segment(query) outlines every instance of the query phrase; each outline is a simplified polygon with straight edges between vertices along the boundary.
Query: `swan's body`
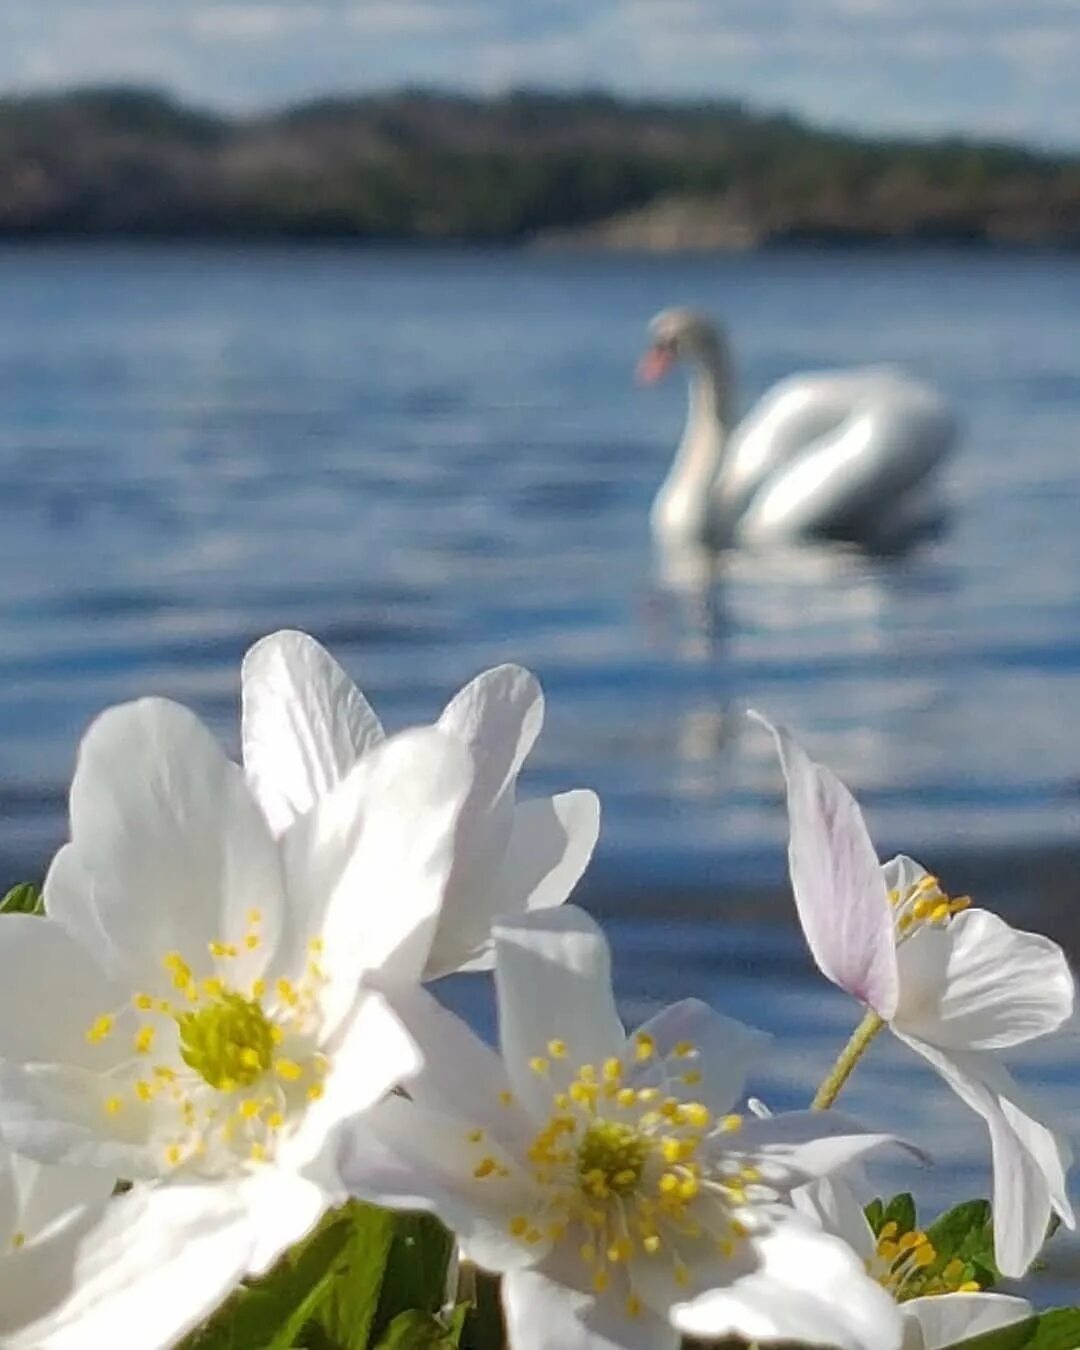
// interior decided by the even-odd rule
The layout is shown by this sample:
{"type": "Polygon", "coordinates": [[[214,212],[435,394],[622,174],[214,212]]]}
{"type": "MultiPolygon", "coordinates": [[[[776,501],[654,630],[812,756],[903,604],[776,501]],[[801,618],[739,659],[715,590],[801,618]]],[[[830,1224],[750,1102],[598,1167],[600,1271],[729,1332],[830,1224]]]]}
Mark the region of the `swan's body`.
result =
{"type": "Polygon", "coordinates": [[[654,344],[642,367],[646,378],[656,378],[681,357],[691,362],[690,405],[685,432],[671,468],[654,501],[651,518],[654,534],[666,541],[693,541],[719,548],[734,546],[763,547],[807,537],[836,537],[885,548],[940,512],[927,488],[926,478],[951,448],[956,436],[956,421],[942,397],[929,386],[888,367],[792,376],[772,388],[742,422],[732,428],[730,366],[725,342],[708,321],[688,310],[667,311],[653,321],[654,344]]]}

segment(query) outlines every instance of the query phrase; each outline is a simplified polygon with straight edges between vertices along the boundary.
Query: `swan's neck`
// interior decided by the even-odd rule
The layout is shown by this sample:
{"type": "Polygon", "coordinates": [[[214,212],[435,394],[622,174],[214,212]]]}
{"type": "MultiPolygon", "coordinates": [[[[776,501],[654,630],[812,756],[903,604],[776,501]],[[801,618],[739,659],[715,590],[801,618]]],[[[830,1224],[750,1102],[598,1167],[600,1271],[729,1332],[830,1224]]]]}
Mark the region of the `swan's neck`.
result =
{"type": "Polygon", "coordinates": [[[685,538],[706,539],[714,533],[713,506],[714,487],[722,467],[724,447],[728,436],[731,401],[730,379],[725,359],[719,353],[697,359],[690,374],[688,415],[682,439],[666,479],[655,500],[652,517],[657,533],[685,538]]]}

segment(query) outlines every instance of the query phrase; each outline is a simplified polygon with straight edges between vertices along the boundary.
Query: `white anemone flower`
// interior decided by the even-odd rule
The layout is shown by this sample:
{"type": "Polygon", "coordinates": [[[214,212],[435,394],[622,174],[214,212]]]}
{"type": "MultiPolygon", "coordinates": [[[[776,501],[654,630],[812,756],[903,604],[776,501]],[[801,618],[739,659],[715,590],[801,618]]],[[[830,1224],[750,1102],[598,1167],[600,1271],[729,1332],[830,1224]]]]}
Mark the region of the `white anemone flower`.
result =
{"type": "Polygon", "coordinates": [[[801,1112],[761,1122],[733,1113],[746,1070],[765,1038],[691,1000],[671,1006],[628,1037],[618,1016],[611,989],[609,948],[595,923],[572,905],[495,924],[494,942],[501,1056],[419,988],[393,995],[395,1009],[425,1051],[425,1066],[402,1096],[385,1101],[343,1133],[342,1178],[356,1194],[390,1208],[432,1210],[456,1233],[463,1257],[500,1275],[510,1341],[515,1350],[674,1350],[681,1334],[712,1338],[736,1333],[757,1342],[782,1339],[852,1350],[899,1350],[900,1323],[896,1308],[847,1247],[798,1215],[784,1200],[791,1190],[890,1141],[820,1113],[801,1112]]]}
{"type": "Polygon", "coordinates": [[[995,914],[971,907],[968,898],[951,899],[921,866],[902,855],[881,866],[856,800],[828,769],[812,761],[787,732],[752,714],[775,738],[787,784],[790,877],[801,923],[816,964],[829,979],[864,1003],[900,1039],[922,1056],[989,1126],[994,1166],[994,1223],[996,1264],[1004,1274],[1018,1278],[1025,1272],[1044,1241],[1053,1212],[1071,1229],[1076,1224],[1065,1186],[1072,1153],[1065,1138],[1038,1121],[996,1053],[1058,1030],[1072,1015],[1076,988],[1062,949],[1047,937],[1015,930],[995,914]]]}
{"type": "Polygon", "coordinates": [[[840,1177],[829,1177],[801,1189],[792,1197],[797,1209],[816,1218],[823,1228],[845,1241],[861,1259],[869,1274],[897,1300],[904,1325],[903,1350],[943,1350],[989,1332],[1026,1321],[1034,1315],[1030,1304],[1021,1298],[984,1291],[963,1281],[964,1263],[955,1259],[941,1267],[931,1241],[921,1229],[901,1233],[895,1223],[886,1223],[876,1237],[851,1187],[840,1177]]]}
{"type": "Polygon", "coordinates": [[[331,1142],[340,1122],[374,1102],[417,1069],[419,1052],[381,996],[364,988],[364,973],[376,968],[393,980],[415,980],[424,966],[452,856],[456,817],[471,782],[465,749],[434,729],[404,733],[369,756],[319,806],[274,841],[241,772],[192,713],[165,700],[147,700],[108,710],[91,726],[81,746],[70,797],[71,841],[58,854],[44,883],[45,918],[11,914],[0,919],[0,1134],[15,1150],[45,1162],[94,1166],[127,1179],[211,1180],[242,1193],[257,1237],[250,1269],[263,1270],[343,1196],[333,1171],[331,1142]]]}
{"type": "Polygon", "coordinates": [[[106,1173],[93,1169],[47,1166],[19,1156],[0,1146],[0,1346],[5,1350],[85,1350],[89,1346],[139,1345],[140,1350],[166,1350],[206,1318],[244,1275],[254,1239],[238,1196],[195,1186],[138,1188],[123,1197],[111,1198],[114,1183],[106,1173]]]}
{"type": "MultiPolygon", "coordinates": [[[[593,852],[599,829],[600,805],[595,793],[583,789],[521,802],[515,800],[516,778],[539,733],[543,718],[543,695],[533,674],[509,663],[480,674],[454,697],[435,724],[441,731],[464,742],[475,764],[474,783],[459,817],[453,869],[447,883],[442,916],[425,971],[426,980],[456,971],[490,969],[492,918],[563,903],[577,884],[593,852]]],[[[262,639],[249,650],[243,664],[243,756],[251,785],[275,834],[287,828],[337,786],[356,763],[384,742],[385,734],[377,715],[346,673],[318,642],[303,632],[283,631],[262,639]]]]}

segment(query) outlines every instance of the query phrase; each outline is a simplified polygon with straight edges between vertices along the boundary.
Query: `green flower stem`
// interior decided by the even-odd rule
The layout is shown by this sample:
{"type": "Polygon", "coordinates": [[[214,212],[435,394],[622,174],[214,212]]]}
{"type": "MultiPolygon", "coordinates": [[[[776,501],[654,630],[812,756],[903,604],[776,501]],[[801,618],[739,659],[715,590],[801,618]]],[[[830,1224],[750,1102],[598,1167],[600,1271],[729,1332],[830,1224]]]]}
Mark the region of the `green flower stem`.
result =
{"type": "Polygon", "coordinates": [[[853,1070],[873,1039],[887,1023],[875,1012],[869,1009],[836,1061],[832,1069],[819,1088],[811,1104],[811,1110],[827,1110],[832,1106],[853,1070]]]}

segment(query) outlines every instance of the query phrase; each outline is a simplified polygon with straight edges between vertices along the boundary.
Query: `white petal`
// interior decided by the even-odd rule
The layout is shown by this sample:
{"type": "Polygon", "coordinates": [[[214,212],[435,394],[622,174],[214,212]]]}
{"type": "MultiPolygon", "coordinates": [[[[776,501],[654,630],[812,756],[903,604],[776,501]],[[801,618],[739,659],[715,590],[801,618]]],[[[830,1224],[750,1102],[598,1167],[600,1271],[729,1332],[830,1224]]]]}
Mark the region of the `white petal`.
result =
{"type": "Polygon", "coordinates": [[[858,1123],[834,1111],[827,1112],[808,1110],[779,1114],[762,1119],[748,1120],[736,1134],[718,1136],[709,1143],[728,1157],[746,1156],[747,1164],[759,1159],[767,1181],[782,1187],[799,1186],[811,1180],[843,1170],[883,1147],[903,1147],[917,1157],[921,1157],[917,1150],[892,1135],[866,1132],[858,1123]]]}
{"type": "Polygon", "coordinates": [[[207,946],[212,941],[240,943],[248,930],[248,911],[260,910],[263,943],[258,951],[244,952],[229,968],[238,983],[257,976],[277,943],[281,920],[280,870],[268,828],[237,767],[229,762],[211,735],[190,711],[165,700],[149,699],[108,710],[93,723],[82,742],[71,792],[71,844],[45,879],[45,908],[104,963],[126,977],[129,989],[170,990],[162,958],[179,951],[198,977],[215,973],[207,946]]]}
{"type": "Polygon", "coordinates": [[[628,1315],[614,1297],[598,1299],[553,1280],[540,1271],[524,1270],[509,1273],[502,1282],[502,1296],[510,1344],[517,1350],[676,1350],[680,1337],[669,1325],[646,1311],[634,1318],[628,1315]]]}
{"type": "Polygon", "coordinates": [[[544,1118],[550,1114],[553,1082],[572,1075],[583,1064],[601,1065],[606,1058],[621,1055],[626,1038],[617,1012],[611,986],[610,952],[606,941],[595,922],[575,906],[538,911],[515,920],[497,923],[494,931],[496,955],[495,979],[503,1062],[522,1104],[544,1118]],[[551,1080],[530,1070],[531,1059],[549,1057],[548,1042],[554,1038],[566,1042],[566,1059],[551,1061],[551,1080]]]}
{"type": "Polygon", "coordinates": [[[43,1064],[18,1065],[0,1061],[0,1135],[12,1148],[42,1162],[99,1168],[113,1177],[148,1180],[161,1174],[165,1166],[160,1143],[153,1140],[156,1120],[153,1104],[109,1115],[105,1109],[105,1098],[111,1094],[110,1079],[83,1069],[43,1064]]]}
{"type": "Polygon", "coordinates": [[[138,1345],[139,1350],[166,1350],[207,1317],[238,1283],[246,1267],[253,1236],[244,1205],[228,1188],[176,1186],[136,1191],[110,1202],[42,1243],[26,1247],[0,1261],[0,1325],[6,1350],[85,1350],[91,1346],[138,1345]]]}
{"type": "MultiPolygon", "coordinates": [[[[686,999],[667,1007],[643,1024],[637,1031],[652,1037],[656,1044],[657,1061],[671,1055],[680,1043],[688,1043],[695,1049],[692,1057],[674,1061],[686,1070],[701,1073],[701,1081],[693,1086],[693,1096],[717,1116],[729,1112],[743,1093],[747,1072],[754,1061],[763,1056],[770,1040],[768,1035],[720,1014],[699,999],[686,999]]],[[[630,1085],[650,1075],[652,1064],[645,1064],[630,1076],[630,1085]]]]}
{"type": "Polygon", "coordinates": [[[331,1206],[331,1200],[321,1186],[292,1172],[270,1165],[243,1179],[237,1186],[237,1193],[246,1207],[254,1240],[247,1259],[246,1274],[255,1277],[266,1274],[285,1252],[308,1235],[331,1206]]]}
{"type": "Polygon", "coordinates": [[[795,900],[803,930],[815,961],[826,976],[889,1021],[896,1009],[898,994],[894,926],[881,868],[857,802],[844,785],[826,768],[813,762],[785,729],[774,726],[756,713],[750,715],[773,734],[785,776],[790,827],[789,864],[795,900]]]}
{"type": "Polygon", "coordinates": [[[534,1185],[512,1156],[487,1136],[475,1137],[471,1122],[423,1108],[396,1096],[379,1105],[344,1131],[338,1168],[351,1193],[386,1208],[433,1211],[455,1234],[467,1259],[495,1273],[533,1264],[543,1257],[551,1243],[546,1238],[531,1244],[511,1231],[511,1219],[518,1214],[529,1215],[537,1198],[534,1185]],[[485,1158],[493,1159],[508,1175],[476,1173],[485,1158]]]}
{"type": "Polygon", "coordinates": [[[913,1319],[918,1325],[921,1336],[918,1350],[945,1350],[957,1343],[996,1329],[1024,1322],[1033,1316],[1033,1309],[1026,1300],[992,1293],[956,1293],[911,1299],[902,1305],[904,1319],[913,1319]]]}
{"type": "Polygon", "coordinates": [[[431,979],[455,970],[487,970],[494,963],[491,928],[495,916],[517,914],[532,909],[552,907],[565,901],[580,878],[592,854],[599,831],[600,813],[599,799],[591,791],[581,790],[517,804],[513,809],[508,831],[488,873],[475,879],[473,891],[464,890],[459,897],[449,892],[425,978],[431,979]]]}
{"type": "Polygon", "coordinates": [[[290,908],[296,915],[297,961],[304,963],[308,934],[319,933],[324,941],[326,971],[334,985],[327,992],[339,1015],[352,1003],[356,983],[366,970],[381,970],[388,977],[411,983],[418,979],[426,961],[452,863],[456,822],[472,778],[469,754],[459,742],[431,728],[407,731],[388,740],[361,759],[344,782],[282,836],[290,908]]]}
{"type": "Polygon", "coordinates": [[[535,677],[521,667],[508,664],[487,671],[478,676],[457,694],[441,715],[438,725],[442,730],[465,741],[473,753],[477,766],[471,805],[493,803],[515,779],[541,728],[543,717],[543,696],[535,677]]]}
{"type": "Polygon", "coordinates": [[[132,992],[108,978],[91,953],[58,923],[47,918],[13,914],[5,916],[0,931],[0,1056],[13,1062],[65,1063],[100,1072],[130,1058],[130,1040],[112,1035],[96,1041],[87,1040],[87,1032],[104,1015],[122,1012],[132,992]]]}
{"type": "Polygon", "coordinates": [[[525,1141],[535,1132],[535,1123],[515,1105],[507,1105],[503,1095],[511,1086],[500,1056],[474,1033],[468,1025],[420,987],[389,991],[387,996],[394,1011],[414,1041],[424,1049],[423,1062],[415,1076],[409,1080],[408,1096],[419,1106],[472,1122],[509,1146],[525,1141]]]}
{"type": "Polygon", "coordinates": [[[996,915],[979,909],[960,913],[944,927],[922,925],[897,950],[902,992],[893,1025],[907,1033],[944,1048],[993,1049],[1015,1045],[1058,1029],[1072,1014],[1075,995],[1074,982],[1062,949],[1048,938],[1013,929],[996,915]]]}
{"type": "Polygon", "coordinates": [[[986,1121],[990,1131],[994,1168],[993,1212],[996,1262],[1003,1275],[1018,1278],[1024,1274],[1042,1246],[1052,1210],[1069,1228],[1074,1226],[1073,1210],[1066,1194],[1065,1175],[1071,1160],[1071,1150],[1064,1138],[1038,1122],[1025,1111],[1020,1091],[1007,1072],[986,1052],[942,1051],[909,1036],[900,1037],[934,1066],[960,1097],[986,1121]]]}
{"type": "Polygon", "coordinates": [[[900,1315],[890,1296],[866,1275],[857,1256],[839,1240],[811,1230],[796,1217],[753,1241],[760,1263],[758,1268],[673,1309],[672,1323],[687,1334],[711,1338],[737,1334],[748,1340],[788,1339],[802,1344],[830,1346],[835,1350],[899,1350],[902,1332],[900,1315]]]}
{"type": "Polygon", "coordinates": [[[344,779],[358,759],[382,741],[384,734],[376,714],[342,668],[319,643],[303,632],[281,631],[262,639],[247,652],[242,669],[242,731],[244,763],[250,784],[275,834],[279,834],[344,779]]]}
{"type": "Polygon", "coordinates": [[[10,1154],[0,1145],[0,1153],[7,1155],[19,1197],[18,1229],[29,1243],[51,1230],[60,1221],[74,1210],[105,1203],[115,1188],[115,1177],[96,1169],[43,1164],[22,1156],[10,1154]]]}
{"type": "Polygon", "coordinates": [[[839,1238],[852,1248],[864,1263],[869,1262],[876,1249],[875,1235],[866,1218],[864,1209],[851,1186],[840,1176],[829,1176],[820,1179],[795,1191],[790,1199],[798,1212],[815,1220],[824,1231],[839,1238]]]}
{"type": "Polygon", "coordinates": [[[343,1198],[343,1188],[336,1171],[337,1135],[342,1123],[360,1114],[414,1076],[423,1061],[418,1047],[381,995],[366,990],[360,996],[356,1007],[331,1044],[325,1047],[331,1066],[323,1084],[323,1096],[308,1106],[302,1123],[293,1137],[283,1142],[277,1156],[278,1164],[303,1172],[310,1179],[318,1181],[335,1201],[343,1198]]]}

